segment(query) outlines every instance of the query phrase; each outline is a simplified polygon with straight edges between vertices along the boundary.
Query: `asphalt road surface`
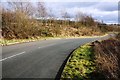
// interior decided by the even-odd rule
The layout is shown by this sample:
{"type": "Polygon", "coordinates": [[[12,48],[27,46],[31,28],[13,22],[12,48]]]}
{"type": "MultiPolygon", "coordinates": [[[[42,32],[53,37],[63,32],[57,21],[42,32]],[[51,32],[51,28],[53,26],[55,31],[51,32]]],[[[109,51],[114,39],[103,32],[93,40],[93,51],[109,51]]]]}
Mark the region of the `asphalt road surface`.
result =
{"type": "Polygon", "coordinates": [[[2,60],[1,58],[0,62],[2,62],[2,78],[52,78],[54,79],[58,73],[60,68],[67,57],[73,50],[81,45],[85,44],[85,43],[100,39],[103,39],[99,37],[95,38],[87,38],[67,39],[63,39],[45,40],[40,41],[25,43],[19,44],[7,46],[2,47],[2,60]]]}

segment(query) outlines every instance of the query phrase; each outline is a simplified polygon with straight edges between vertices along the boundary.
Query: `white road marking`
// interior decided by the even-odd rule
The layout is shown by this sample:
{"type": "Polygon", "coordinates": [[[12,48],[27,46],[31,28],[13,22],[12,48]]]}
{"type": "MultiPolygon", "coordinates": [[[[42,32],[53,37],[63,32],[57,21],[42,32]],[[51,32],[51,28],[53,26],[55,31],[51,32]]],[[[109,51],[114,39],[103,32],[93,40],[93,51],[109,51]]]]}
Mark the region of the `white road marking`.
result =
{"type": "Polygon", "coordinates": [[[56,44],[51,44],[46,46],[40,47],[37,48],[42,48],[54,45],[56,44]]]}
{"type": "Polygon", "coordinates": [[[16,54],[8,57],[0,60],[1,61],[5,61],[3,60],[9,59],[16,56],[20,55],[25,53],[26,52],[23,52],[16,54]]]}
{"type": "MultiPolygon", "coordinates": [[[[6,60],[6,59],[10,59],[11,58],[25,53],[25,51],[20,53],[19,53],[8,57],[0,60],[0,62],[6,60]]],[[[51,44],[46,46],[40,47],[37,48],[42,48],[54,45],[56,44],[51,44]]]]}

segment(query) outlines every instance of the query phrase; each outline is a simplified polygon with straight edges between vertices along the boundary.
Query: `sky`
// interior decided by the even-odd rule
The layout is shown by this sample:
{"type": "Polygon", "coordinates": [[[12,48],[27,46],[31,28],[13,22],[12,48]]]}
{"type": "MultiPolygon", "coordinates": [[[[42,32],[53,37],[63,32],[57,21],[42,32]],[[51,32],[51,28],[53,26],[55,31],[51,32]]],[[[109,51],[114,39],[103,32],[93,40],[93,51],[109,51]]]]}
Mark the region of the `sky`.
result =
{"type": "MultiPolygon", "coordinates": [[[[118,23],[118,18],[120,14],[119,12],[118,14],[118,7],[119,5],[120,8],[120,4],[118,5],[118,4],[119,0],[8,0],[6,1],[22,2],[26,2],[30,1],[31,2],[44,1],[47,8],[52,10],[52,13],[58,17],[62,16],[61,15],[61,11],[66,11],[70,14],[68,15],[71,15],[73,18],[74,16],[77,12],[82,12],[93,17],[93,18],[98,20],[99,21],[103,21],[105,23],[118,23]]],[[[3,2],[7,0],[2,0],[3,2]]]]}
{"type": "Polygon", "coordinates": [[[118,23],[118,2],[105,2],[107,1],[103,2],[105,1],[101,2],[89,2],[85,1],[87,2],[46,2],[46,6],[51,9],[52,9],[52,12],[55,13],[56,16],[60,16],[61,12],[62,11],[66,11],[72,16],[74,16],[78,11],[79,13],[79,11],[91,16],[95,19],[100,20],[98,21],[102,21],[102,19],[104,23],[118,23]]]}

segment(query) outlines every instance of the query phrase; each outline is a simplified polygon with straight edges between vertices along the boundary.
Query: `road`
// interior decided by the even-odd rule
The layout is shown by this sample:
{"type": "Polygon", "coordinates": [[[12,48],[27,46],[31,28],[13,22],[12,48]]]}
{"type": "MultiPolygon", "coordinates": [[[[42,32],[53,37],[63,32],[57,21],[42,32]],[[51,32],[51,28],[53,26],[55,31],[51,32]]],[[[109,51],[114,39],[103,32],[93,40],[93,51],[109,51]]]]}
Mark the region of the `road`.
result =
{"type": "Polygon", "coordinates": [[[2,47],[2,59],[0,60],[2,63],[2,77],[5,78],[52,78],[54,79],[58,73],[60,68],[67,57],[73,50],[81,45],[85,44],[85,43],[100,39],[102,38],[97,37],[99,38],[87,38],[67,39],[63,39],[45,40],[40,41],[25,43],[19,44],[8,46],[6,46],[2,47]]]}

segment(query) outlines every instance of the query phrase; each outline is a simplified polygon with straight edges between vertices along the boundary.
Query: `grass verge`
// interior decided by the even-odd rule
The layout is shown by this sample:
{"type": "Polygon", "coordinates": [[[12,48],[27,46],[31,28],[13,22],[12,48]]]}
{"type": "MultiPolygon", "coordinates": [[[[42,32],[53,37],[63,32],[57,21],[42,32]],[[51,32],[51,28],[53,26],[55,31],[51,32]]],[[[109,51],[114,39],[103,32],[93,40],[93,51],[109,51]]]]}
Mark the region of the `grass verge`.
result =
{"type": "Polygon", "coordinates": [[[67,78],[67,79],[69,78],[71,80],[120,80],[120,41],[116,39],[106,39],[108,40],[97,41],[84,45],[76,49],[69,58],[66,64],[66,66],[65,66],[61,76],[61,80],[62,78],[63,80],[67,78]]]}
{"type": "Polygon", "coordinates": [[[58,37],[60,36],[56,37],[39,37],[35,38],[21,39],[9,39],[11,40],[6,39],[2,38],[4,39],[0,39],[0,45],[4,46],[9,45],[20,43],[29,42],[41,40],[55,39],[63,39],[76,38],[88,38],[99,37],[103,37],[108,35],[106,34],[102,36],[82,36],[78,37],[72,36],[62,36],[58,37]]]}
{"type": "MultiPolygon", "coordinates": [[[[36,37],[38,38],[34,38],[24,39],[10,39],[12,40],[4,39],[0,39],[0,43],[2,46],[15,44],[19,43],[30,42],[41,40],[54,39],[54,37],[36,37]]],[[[57,39],[58,39],[58,38],[57,37],[57,39]]]]}
{"type": "Polygon", "coordinates": [[[91,44],[87,44],[85,45],[84,45],[75,50],[68,60],[65,67],[64,68],[63,73],[62,71],[61,79],[67,78],[74,79],[82,80],[85,79],[89,79],[90,77],[88,75],[95,71],[96,67],[95,66],[94,58],[93,49],[90,45],[91,44]]]}

